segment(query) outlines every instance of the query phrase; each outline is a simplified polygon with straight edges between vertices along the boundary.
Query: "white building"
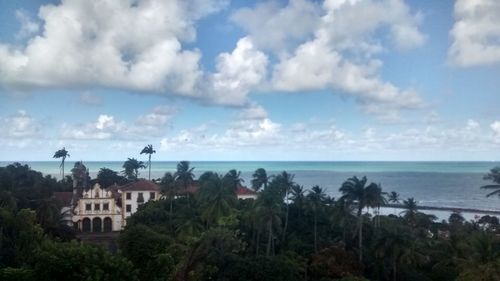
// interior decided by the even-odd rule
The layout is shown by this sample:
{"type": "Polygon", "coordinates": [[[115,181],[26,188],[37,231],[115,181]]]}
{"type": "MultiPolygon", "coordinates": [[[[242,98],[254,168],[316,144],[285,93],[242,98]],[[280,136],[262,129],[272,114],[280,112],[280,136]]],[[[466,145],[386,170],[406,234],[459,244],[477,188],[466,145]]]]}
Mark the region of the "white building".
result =
{"type": "Polygon", "coordinates": [[[136,212],[139,206],[151,200],[158,200],[160,197],[160,190],[159,186],[155,183],[151,181],[145,180],[140,180],[121,186],[116,187],[121,199],[121,205],[124,211],[122,216],[123,222],[123,228],[126,224],[126,218],[127,218],[136,212]]]}
{"type": "Polygon", "coordinates": [[[158,200],[160,197],[160,190],[157,184],[151,181],[145,180],[140,180],[121,186],[116,185],[106,188],[101,188],[100,184],[96,184],[91,188],[74,187],[74,192],[60,192],[54,193],[54,197],[60,201],[63,207],[61,211],[68,225],[72,225],[78,230],[85,233],[92,232],[109,232],[122,230],[126,224],[126,219],[136,212],[139,206],[151,200],[158,200]]]}
{"type": "Polygon", "coordinates": [[[83,191],[81,198],[78,199],[73,208],[73,213],[72,220],[76,228],[84,232],[102,232],[121,231],[123,224],[123,220],[122,209],[117,203],[115,196],[111,190],[102,189],[99,184],[95,184],[93,188],[83,191]]]}
{"type": "MultiPolygon", "coordinates": [[[[160,199],[160,188],[155,182],[142,179],[137,181],[126,184],[122,186],[114,185],[107,188],[101,188],[100,184],[96,184],[91,188],[78,187],[75,185],[73,192],[58,192],[53,195],[62,203],[63,207],[61,212],[69,225],[73,225],[77,230],[86,233],[112,232],[122,230],[126,225],[126,219],[136,212],[141,205],[151,200],[156,200],[160,199]]],[[[237,187],[236,194],[238,199],[257,199],[257,192],[240,185],[237,187]]],[[[196,186],[191,186],[186,191],[190,193],[195,193],[200,189],[196,186]]]]}

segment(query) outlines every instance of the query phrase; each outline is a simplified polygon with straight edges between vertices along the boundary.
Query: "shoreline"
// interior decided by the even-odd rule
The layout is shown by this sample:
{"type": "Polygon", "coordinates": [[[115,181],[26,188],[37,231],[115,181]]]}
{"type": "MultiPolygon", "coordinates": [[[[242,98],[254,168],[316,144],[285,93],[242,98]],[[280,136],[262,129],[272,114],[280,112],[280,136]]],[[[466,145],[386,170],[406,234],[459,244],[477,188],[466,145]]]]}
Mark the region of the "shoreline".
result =
{"type": "MultiPolygon", "coordinates": [[[[477,209],[475,208],[464,208],[446,207],[424,206],[417,206],[418,211],[419,210],[438,211],[455,212],[462,213],[485,214],[496,215],[500,215],[500,210],[477,209]]],[[[396,209],[405,209],[405,206],[401,204],[387,204],[382,207],[396,209]]]]}

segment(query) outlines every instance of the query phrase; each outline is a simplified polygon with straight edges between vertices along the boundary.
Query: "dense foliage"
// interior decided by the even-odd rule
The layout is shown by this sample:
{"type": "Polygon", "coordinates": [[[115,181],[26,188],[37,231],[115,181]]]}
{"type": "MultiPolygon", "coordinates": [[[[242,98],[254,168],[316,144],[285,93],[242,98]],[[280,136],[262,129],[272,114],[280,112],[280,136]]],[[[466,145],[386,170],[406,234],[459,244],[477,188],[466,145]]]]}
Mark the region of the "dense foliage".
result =
{"type": "MultiPolygon", "coordinates": [[[[160,200],[147,202],[129,219],[119,238],[120,250],[116,253],[70,240],[72,235],[58,235],[57,206],[51,205],[51,192],[68,189],[68,180],[58,182],[17,163],[0,169],[0,280],[288,280],[335,280],[352,281],[375,280],[459,280],[498,280],[500,273],[500,241],[497,237],[499,222],[495,216],[485,216],[476,221],[467,221],[458,213],[452,214],[448,221],[437,222],[435,217],[419,212],[417,201],[412,198],[401,200],[396,192],[386,194],[378,184],[371,183],[364,177],[349,177],[339,189],[342,196],[336,199],[328,196],[320,186],[305,188],[295,183],[293,175],[285,172],[270,176],[263,168],[256,171],[250,184],[258,193],[257,200],[237,200],[236,189],[243,182],[238,171],[232,170],[224,174],[205,172],[197,180],[188,162],[180,162],[175,173],[167,173],[159,182],[163,196],[160,200]],[[403,205],[405,209],[396,215],[377,215],[377,210],[386,203],[403,205]],[[196,194],[188,191],[193,182],[200,186],[196,194]]],[[[128,180],[109,169],[102,169],[96,181],[109,184],[128,180]]],[[[124,173],[129,180],[136,180],[138,167],[124,165],[124,173]]],[[[486,177],[497,184],[496,168],[486,177]]]]}

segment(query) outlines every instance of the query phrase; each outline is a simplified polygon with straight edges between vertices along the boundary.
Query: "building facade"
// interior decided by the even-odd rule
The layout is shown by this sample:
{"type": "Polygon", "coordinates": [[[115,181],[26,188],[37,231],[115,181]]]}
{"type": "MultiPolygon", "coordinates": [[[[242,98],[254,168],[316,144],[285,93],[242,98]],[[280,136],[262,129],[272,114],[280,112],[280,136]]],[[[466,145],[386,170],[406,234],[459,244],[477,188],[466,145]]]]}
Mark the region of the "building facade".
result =
{"type": "Polygon", "coordinates": [[[101,188],[99,184],[95,184],[92,189],[84,190],[81,197],[75,202],[75,206],[73,208],[73,214],[72,218],[75,228],[83,232],[103,232],[120,231],[123,226],[122,208],[117,203],[112,191],[101,188]]]}
{"type": "MultiPolygon", "coordinates": [[[[92,233],[115,232],[122,230],[126,226],[127,218],[134,214],[139,209],[141,205],[152,200],[157,200],[161,197],[159,185],[151,181],[142,179],[121,186],[115,185],[105,188],[97,184],[91,187],[89,185],[90,179],[88,176],[88,171],[82,163],[76,163],[74,170],[83,176],[75,177],[75,171],[73,171],[74,182],[73,192],[58,192],[54,193],[54,197],[60,201],[63,207],[61,211],[65,221],[69,226],[73,225],[76,230],[83,233],[92,233]]],[[[238,199],[256,199],[258,193],[238,184],[236,191],[236,195],[238,199]]],[[[199,188],[196,184],[186,189],[187,193],[196,193],[199,188]]]]}
{"type": "Polygon", "coordinates": [[[159,186],[155,183],[151,181],[145,180],[141,180],[117,187],[117,190],[120,195],[121,205],[123,209],[122,218],[123,228],[126,224],[126,219],[136,212],[139,207],[143,204],[151,200],[158,200],[160,197],[160,190],[159,186]]]}
{"type": "Polygon", "coordinates": [[[98,183],[91,187],[79,186],[75,183],[73,192],[55,192],[54,196],[62,205],[61,213],[66,224],[75,228],[78,232],[89,233],[113,232],[122,230],[126,225],[126,219],[136,212],[141,205],[151,200],[158,200],[160,197],[160,189],[158,185],[151,181],[145,180],[140,180],[122,186],[114,185],[107,188],[102,188],[98,183]]]}

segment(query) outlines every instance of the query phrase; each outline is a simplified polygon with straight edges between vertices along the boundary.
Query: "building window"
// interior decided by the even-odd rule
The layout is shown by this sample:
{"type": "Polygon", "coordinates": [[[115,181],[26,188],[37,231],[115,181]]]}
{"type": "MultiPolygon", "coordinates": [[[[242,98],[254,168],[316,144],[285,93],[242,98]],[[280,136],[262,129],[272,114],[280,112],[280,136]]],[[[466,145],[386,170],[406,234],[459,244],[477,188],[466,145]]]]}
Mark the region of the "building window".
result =
{"type": "Polygon", "coordinates": [[[128,204],[126,206],[126,212],[129,212],[130,214],[131,210],[131,206],[132,205],[128,204]]]}
{"type": "Polygon", "coordinates": [[[109,209],[109,203],[104,203],[103,206],[103,210],[108,211],[109,209]]]}
{"type": "Polygon", "coordinates": [[[143,194],[144,193],[140,192],[138,194],[137,202],[140,203],[144,203],[144,199],[143,194]]]}
{"type": "Polygon", "coordinates": [[[87,211],[91,211],[91,204],[86,204],[85,207],[86,212],[87,211]]]}
{"type": "Polygon", "coordinates": [[[94,210],[99,211],[100,209],[100,205],[101,204],[97,203],[95,204],[94,205],[94,210]]]}
{"type": "Polygon", "coordinates": [[[126,200],[131,200],[131,194],[132,193],[128,192],[126,194],[126,200]]]}
{"type": "Polygon", "coordinates": [[[149,200],[154,200],[155,198],[155,192],[150,192],[150,196],[149,200]]]}

